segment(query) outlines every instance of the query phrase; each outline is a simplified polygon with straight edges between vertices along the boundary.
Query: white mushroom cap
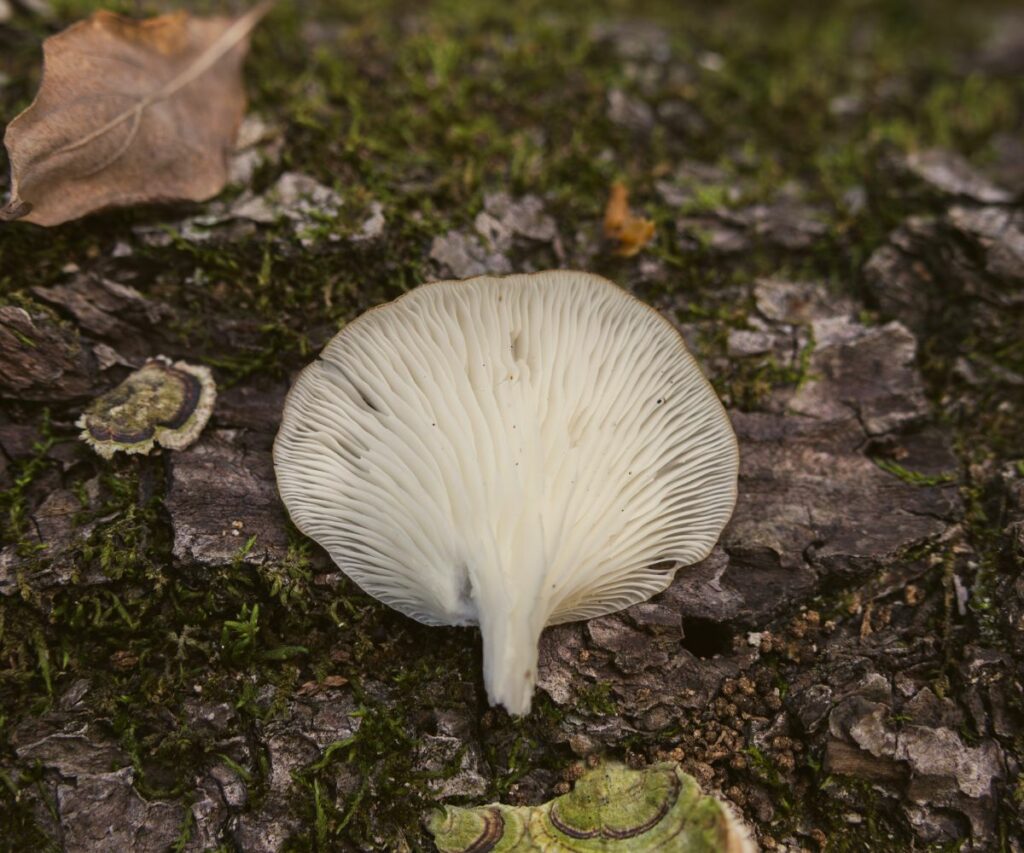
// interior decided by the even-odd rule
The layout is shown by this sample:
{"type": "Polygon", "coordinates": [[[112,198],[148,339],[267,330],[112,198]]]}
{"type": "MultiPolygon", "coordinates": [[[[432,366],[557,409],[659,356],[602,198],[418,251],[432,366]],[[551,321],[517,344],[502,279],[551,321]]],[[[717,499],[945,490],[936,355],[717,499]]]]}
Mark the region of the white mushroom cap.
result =
{"type": "Polygon", "coordinates": [[[557,271],[426,284],[348,324],[301,374],[287,400],[274,452],[279,491],[293,519],[363,590],[414,619],[433,625],[479,625],[483,634],[485,683],[490,701],[518,714],[528,712],[537,676],[537,641],[545,625],[599,616],[645,600],[669,586],[673,573],[657,563],[693,564],[708,555],[732,512],[736,496],[739,451],[726,413],[674,327],[655,311],[604,278],[581,272],[557,271]]]}

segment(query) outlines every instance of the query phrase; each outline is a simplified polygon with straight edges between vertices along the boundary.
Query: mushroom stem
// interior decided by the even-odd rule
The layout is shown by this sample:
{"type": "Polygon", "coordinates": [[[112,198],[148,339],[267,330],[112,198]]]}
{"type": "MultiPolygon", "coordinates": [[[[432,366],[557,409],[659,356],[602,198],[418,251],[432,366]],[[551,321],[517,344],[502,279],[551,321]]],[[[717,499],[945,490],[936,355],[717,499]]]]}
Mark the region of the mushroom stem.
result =
{"type": "Polygon", "coordinates": [[[522,716],[529,712],[537,678],[539,638],[545,623],[545,614],[527,613],[521,605],[480,609],[480,628],[483,638],[483,658],[484,680],[490,705],[502,704],[512,715],[522,716]]]}

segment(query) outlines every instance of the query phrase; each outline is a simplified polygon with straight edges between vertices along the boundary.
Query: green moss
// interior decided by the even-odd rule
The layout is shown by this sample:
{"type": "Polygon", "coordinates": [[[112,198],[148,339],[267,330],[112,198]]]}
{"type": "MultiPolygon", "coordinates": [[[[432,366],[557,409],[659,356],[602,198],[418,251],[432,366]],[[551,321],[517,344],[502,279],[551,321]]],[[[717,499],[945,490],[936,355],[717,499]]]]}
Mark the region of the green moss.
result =
{"type": "MultiPolygon", "coordinates": [[[[423,790],[428,777],[412,768],[417,744],[400,712],[375,704],[361,707],[355,714],[360,726],[353,736],[328,746],[320,759],[304,770],[297,779],[308,795],[297,804],[301,814],[310,812],[307,824],[311,829],[292,838],[289,843],[293,849],[307,849],[316,845],[329,847],[343,840],[370,839],[384,835],[393,843],[398,836],[394,828],[415,826],[421,810],[430,800],[423,790]],[[354,790],[346,796],[340,796],[336,788],[337,782],[331,771],[336,761],[350,765],[360,779],[354,790]]],[[[458,766],[453,762],[451,773],[458,766]]]]}
{"type": "Polygon", "coordinates": [[[834,797],[828,802],[841,804],[837,809],[834,804],[830,811],[816,813],[829,839],[829,846],[844,853],[866,853],[877,850],[906,850],[915,843],[908,827],[892,819],[891,812],[883,792],[868,782],[852,778],[827,776],[822,779],[820,787],[834,797]],[[860,819],[859,823],[851,824],[844,819],[847,814],[855,814],[860,819]]]}
{"type": "Polygon", "coordinates": [[[28,511],[27,492],[40,475],[54,466],[54,461],[48,455],[56,440],[51,429],[49,410],[44,408],[39,423],[39,437],[33,444],[31,455],[12,466],[10,487],[0,493],[0,528],[5,542],[17,542],[20,555],[25,556],[40,548],[39,543],[26,537],[28,511]]]}
{"type": "Polygon", "coordinates": [[[617,704],[612,695],[612,684],[604,681],[588,685],[578,692],[577,701],[579,708],[596,716],[611,715],[617,713],[617,704]]]}
{"type": "Polygon", "coordinates": [[[952,473],[945,473],[937,475],[928,475],[908,469],[894,461],[883,457],[872,457],[873,462],[884,471],[897,477],[910,485],[921,486],[937,486],[951,483],[956,481],[956,475],[952,473]]]}
{"type": "Polygon", "coordinates": [[[21,849],[37,850],[41,853],[54,853],[62,849],[55,839],[48,836],[39,826],[32,811],[27,805],[32,800],[41,801],[52,816],[56,818],[56,811],[42,782],[42,768],[11,774],[0,770],[0,824],[4,827],[5,841],[11,843],[10,850],[21,849]]]}

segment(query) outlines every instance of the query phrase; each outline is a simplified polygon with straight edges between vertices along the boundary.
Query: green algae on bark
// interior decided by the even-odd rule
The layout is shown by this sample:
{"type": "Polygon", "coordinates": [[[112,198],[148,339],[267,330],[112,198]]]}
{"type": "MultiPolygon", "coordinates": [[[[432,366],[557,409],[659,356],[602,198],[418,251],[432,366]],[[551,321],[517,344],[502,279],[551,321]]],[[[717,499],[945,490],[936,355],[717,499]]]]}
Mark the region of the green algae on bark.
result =
{"type": "Polygon", "coordinates": [[[427,824],[441,853],[466,853],[477,850],[492,850],[496,853],[530,853],[534,851],[563,851],[567,853],[620,850],[635,853],[751,853],[754,849],[747,831],[724,804],[712,796],[702,794],[696,781],[673,764],[664,763],[633,771],[621,764],[610,763],[592,769],[578,780],[573,791],[540,806],[513,807],[496,804],[474,808],[449,807],[430,816],[427,824]]]}

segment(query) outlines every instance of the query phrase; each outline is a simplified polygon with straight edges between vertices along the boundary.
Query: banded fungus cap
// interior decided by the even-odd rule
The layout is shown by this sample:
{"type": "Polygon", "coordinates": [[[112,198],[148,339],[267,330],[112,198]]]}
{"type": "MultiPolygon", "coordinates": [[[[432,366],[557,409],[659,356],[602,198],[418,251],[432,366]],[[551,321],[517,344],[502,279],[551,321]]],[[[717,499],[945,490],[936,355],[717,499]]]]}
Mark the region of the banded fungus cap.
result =
{"type": "Polygon", "coordinates": [[[695,779],[673,763],[659,763],[636,771],[617,763],[606,763],[586,771],[572,791],[538,806],[513,806],[496,803],[474,808],[447,806],[428,815],[426,825],[440,853],[467,853],[485,850],[524,851],[620,851],[632,853],[753,853],[757,850],[745,825],[736,817],[727,801],[703,793],[695,779]]]}
{"type": "Polygon", "coordinates": [[[537,676],[538,640],[544,626],[603,615],[645,600],[668,586],[675,568],[707,557],[730,516],[736,499],[738,460],[737,442],[724,409],[670,322],[607,279],[581,272],[555,271],[426,284],[348,324],[301,374],[289,395],[273,450],[279,490],[293,520],[365,591],[423,624],[481,626],[485,683],[490,701],[518,714],[528,713],[537,676]]]}
{"type": "Polygon", "coordinates": [[[210,370],[204,366],[172,361],[163,355],[148,360],[116,387],[96,398],[75,423],[81,430],[80,437],[102,457],[109,459],[117,452],[147,455],[157,443],[166,449],[181,450],[192,444],[199,436],[209,419],[216,399],[216,387],[210,370]]]}

